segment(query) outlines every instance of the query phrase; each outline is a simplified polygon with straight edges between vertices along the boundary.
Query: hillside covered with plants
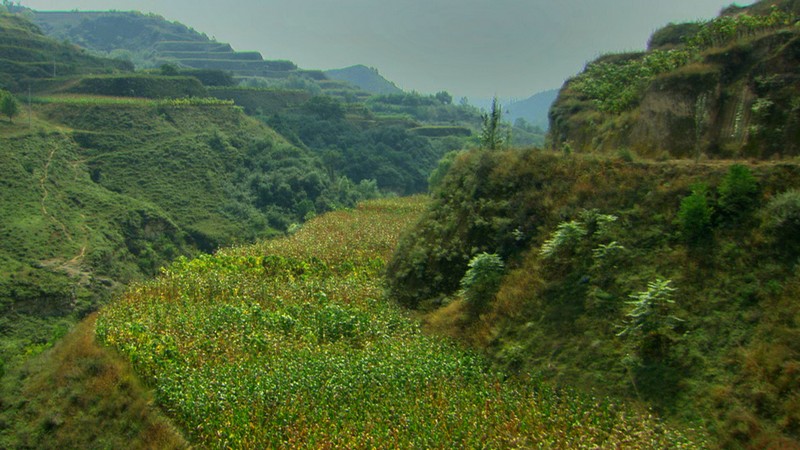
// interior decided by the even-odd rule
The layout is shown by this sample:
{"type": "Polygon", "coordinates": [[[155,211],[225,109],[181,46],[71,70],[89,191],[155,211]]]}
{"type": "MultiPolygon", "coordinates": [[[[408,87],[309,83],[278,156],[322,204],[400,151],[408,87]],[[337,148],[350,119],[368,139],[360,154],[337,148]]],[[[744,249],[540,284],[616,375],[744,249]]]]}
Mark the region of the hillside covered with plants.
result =
{"type": "MultiPolygon", "coordinates": [[[[245,114],[231,99],[211,97],[216,91],[195,76],[177,75],[166,69],[155,73],[132,72],[130,65],[86,55],[81,49],[47,39],[22,15],[1,13],[2,42],[19,50],[5,53],[0,72],[0,113],[0,141],[4,150],[0,168],[3,178],[0,259],[0,335],[0,374],[55,343],[78,319],[95,309],[128,282],[152,275],[174,258],[282,233],[321,212],[355,205],[359,200],[397,193],[420,192],[426,188],[425,164],[432,168],[443,149],[433,148],[428,139],[390,128],[380,150],[394,147],[409,154],[395,153],[392,160],[418,158],[407,166],[400,182],[376,184],[377,169],[392,163],[383,160],[355,172],[345,168],[361,156],[324,157],[317,147],[298,141],[296,146],[262,122],[245,114]],[[51,56],[58,58],[53,76],[51,56]]],[[[291,91],[252,91],[268,98],[261,104],[276,113],[293,108],[316,115],[314,105],[334,100],[291,91]]],[[[328,126],[330,130],[344,129],[344,118],[328,126]]]]}
{"type": "MultiPolygon", "coordinates": [[[[783,1],[728,8],[713,22],[669,26],[655,33],[646,52],[603,56],[565,84],[550,113],[552,151],[527,147],[544,136],[537,126],[502,124],[502,107],[483,113],[443,91],[430,95],[394,91],[373,95],[343,82],[300,73],[270,81],[269,74],[237,77],[212,63],[193,70],[177,61],[144,71],[48,38],[22,14],[0,14],[0,106],[0,349],[0,448],[162,447],[167,448],[789,448],[800,446],[800,324],[798,262],[800,249],[800,168],[796,160],[797,2],[783,1]]],[[[249,59],[177,23],[137,13],[83,16],[56,16],[62,30],[80,31],[84,45],[99,37],[85,33],[102,22],[105,42],[124,44],[127,32],[179,57],[216,62],[191,50],[194,40],[247,66],[249,59]]]]}
{"type": "Polygon", "coordinates": [[[93,56],[73,45],[55,41],[44,36],[39,29],[23,16],[5,13],[0,8],[0,88],[13,91],[26,90],[38,80],[53,77],[97,73],[132,72],[133,66],[127,62],[104,59],[93,56]]]}
{"type": "Polygon", "coordinates": [[[137,11],[103,11],[91,12],[69,11],[34,11],[16,7],[23,10],[46,35],[58,41],[69,41],[99,56],[127,61],[139,68],[159,67],[164,64],[172,64],[197,70],[222,70],[240,77],[262,77],[268,79],[281,79],[293,76],[314,79],[325,77],[320,71],[302,71],[292,61],[278,60],[265,60],[258,51],[235,51],[228,43],[220,42],[178,22],[172,22],[154,14],[144,14],[137,11]]]}
{"type": "MultiPolygon", "coordinates": [[[[702,435],[686,434],[667,427],[648,414],[607,400],[552,389],[536,380],[508,381],[481,357],[438,338],[426,336],[401,308],[382,297],[381,273],[402,231],[414,223],[428,202],[418,197],[367,202],[352,211],[332,212],[314,219],[292,236],[229,249],[191,260],[181,259],[163,270],[157,279],[131,286],[125,295],[99,312],[96,324],[97,339],[126,357],[139,376],[154,389],[155,400],[193,445],[205,447],[337,448],[494,448],[544,446],[555,448],[623,447],[628,448],[693,448],[702,443],[702,435]]],[[[60,431],[60,424],[51,422],[61,409],[56,409],[39,417],[51,430],[6,435],[8,445],[22,440],[32,447],[53,442],[52,431],[60,431]]],[[[9,411],[29,412],[32,408],[21,402],[9,411]]],[[[60,408],[70,404],[57,398],[50,402],[60,408]]]]}
{"type": "Polygon", "coordinates": [[[587,65],[584,71],[565,83],[550,113],[550,144],[551,148],[584,151],[616,152],[622,150],[653,158],[747,158],[766,159],[797,155],[800,138],[798,124],[797,49],[800,44],[800,31],[796,25],[800,13],[796,1],[760,1],[749,7],[729,7],[718,18],[704,23],[672,24],[654,33],[645,52],[604,55],[587,65]]]}
{"type": "Polygon", "coordinates": [[[796,426],[800,411],[796,408],[798,351],[797,269],[800,168],[794,163],[743,164],[739,163],[629,162],[622,159],[545,153],[538,150],[477,151],[458,155],[420,222],[405,235],[386,270],[391,295],[401,304],[420,311],[429,330],[447,334],[479,347],[499,365],[520,376],[542,377],[556,384],[643,402],[676,422],[710,430],[718,446],[726,448],[792,446],[800,442],[796,426]]]}

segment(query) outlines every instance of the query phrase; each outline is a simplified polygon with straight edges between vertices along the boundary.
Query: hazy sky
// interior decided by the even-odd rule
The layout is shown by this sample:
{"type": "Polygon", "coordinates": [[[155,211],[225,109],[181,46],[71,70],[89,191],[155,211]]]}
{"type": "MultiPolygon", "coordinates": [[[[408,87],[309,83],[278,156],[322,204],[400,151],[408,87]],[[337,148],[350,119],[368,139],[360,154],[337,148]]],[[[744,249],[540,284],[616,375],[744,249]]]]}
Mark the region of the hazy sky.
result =
{"type": "MultiPolygon", "coordinates": [[[[231,43],[237,51],[259,51],[268,59],[289,59],[306,69],[331,69],[360,64],[374,67],[401,88],[426,93],[447,90],[457,97],[484,98],[494,96],[523,98],[542,90],[560,87],[565,79],[579,72],[587,62],[604,53],[644,49],[650,33],[668,23],[712,18],[733,0],[214,0],[21,0],[22,5],[39,10],[136,10],[156,13],[168,19],[181,22],[220,41],[231,43]]],[[[748,5],[754,1],[736,1],[740,5],[748,5]]]]}

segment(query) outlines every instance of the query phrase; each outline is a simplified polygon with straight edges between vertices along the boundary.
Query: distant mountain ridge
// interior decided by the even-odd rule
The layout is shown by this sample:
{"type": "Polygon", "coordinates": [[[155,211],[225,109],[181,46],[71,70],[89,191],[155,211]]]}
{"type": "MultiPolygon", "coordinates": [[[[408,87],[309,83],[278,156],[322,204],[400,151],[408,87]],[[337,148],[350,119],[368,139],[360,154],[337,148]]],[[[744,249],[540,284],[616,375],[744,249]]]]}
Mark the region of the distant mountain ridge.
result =
{"type": "Polygon", "coordinates": [[[402,93],[403,91],[392,82],[381,76],[377,69],[361,65],[356,65],[345,68],[324,71],[325,75],[332,79],[347,82],[356,86],[363,90],[373,94],[382,95],[402,93]]]}
{"type": "Polygon", "coordinates": [[[526,120],[529,124],[539,127],[544,130],[547,130],[549,126],[548,119],[548,113],[550,108],[558,95],[559,89],[553,89],[537,93],[526,99],[509,103],[505,108],[507,112],[507,117],[512,123],[519,118],[526,120]]]}

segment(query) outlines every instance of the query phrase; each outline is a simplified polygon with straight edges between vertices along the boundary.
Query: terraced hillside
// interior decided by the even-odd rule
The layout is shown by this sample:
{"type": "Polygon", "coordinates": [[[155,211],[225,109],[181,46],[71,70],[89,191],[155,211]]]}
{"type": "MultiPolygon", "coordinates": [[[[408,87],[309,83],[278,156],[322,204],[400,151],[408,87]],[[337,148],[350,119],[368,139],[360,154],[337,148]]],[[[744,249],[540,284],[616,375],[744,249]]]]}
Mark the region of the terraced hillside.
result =
{"type": "Polygon", "coordinates": [[[0,14],[0,88],[14,91],[27,89],[31,85],[36,85],[36,80],[93,73],[109,73],[134,70],[130,63],[98,58],[73,45],[57,42],[42,35],[37,27],[21,16],[8,14],[0,14]]]}
{"type": "Polygon", "coordinates": [[[261,54],[253,51],[237,52],[229,44],[218,42],[178,22],[170,22],[157,15],[131,12],[36,11],[33,20],[48,36],[60,40],[67,40],[87,49],[110,56],[129,59],[141,67],[157,67],[169,62],[190,68],[224,70],[238,77],[287,78],[291,75],[313,79],[325,79],[324,75],[319,71],[300,70],[292,61],[264,60],[261,54]]]}

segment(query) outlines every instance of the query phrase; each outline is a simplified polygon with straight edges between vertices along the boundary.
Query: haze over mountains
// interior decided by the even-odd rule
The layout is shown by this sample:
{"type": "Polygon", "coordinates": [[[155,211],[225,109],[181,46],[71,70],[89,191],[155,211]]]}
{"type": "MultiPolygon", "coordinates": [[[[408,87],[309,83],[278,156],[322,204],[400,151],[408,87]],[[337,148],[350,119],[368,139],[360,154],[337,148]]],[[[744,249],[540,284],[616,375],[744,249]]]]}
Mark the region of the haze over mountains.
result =
{"type": "Polygon", "coordinates": [[[400,2],[345,0],[340,2],[304,3],[240,0],[231,8],[220,8],[218,3],[194,0],[153,1],[149,0],[80,0],[53,2],[49,0],[23,0],[23,5],[38,10],[137,10],[159,14],[171,21],[177,20],[224,42],[229,42],[239,51],[259,51],[265,59],[294,61],[299,67],[325,69],[346,67],[359,64],[378,68],[383,75],[405,90],[431,94],[443,90],[449,91],[457,98],[490,98],[496,94],[502,98],[525,98],[537,92],[559,87],[565,78],[579,72],[585,63],[602,53],[643,48],[650,33],[668,23],[712,18],[729,2],[719,0],[680,0],[668,2],[621,0],[603,0],[585,3],[500,1],[491,5],[473,0],[459,2],[457,7],[447,2],[408,1],[400,2]]]}

